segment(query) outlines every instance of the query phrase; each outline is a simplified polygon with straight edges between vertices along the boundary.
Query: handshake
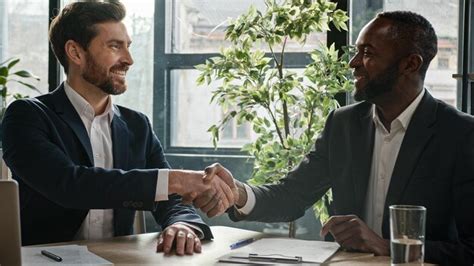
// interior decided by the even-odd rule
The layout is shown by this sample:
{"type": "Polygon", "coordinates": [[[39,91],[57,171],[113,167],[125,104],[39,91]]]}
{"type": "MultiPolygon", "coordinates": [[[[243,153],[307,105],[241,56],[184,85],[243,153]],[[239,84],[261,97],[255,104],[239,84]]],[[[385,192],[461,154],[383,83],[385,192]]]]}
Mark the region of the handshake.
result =
{"type": "Polygon", "coordinates": [[[169,194],[175,193],[181,195],[185,204],[192,204],[210,217],[221,215],[230,207],[235,205],[241,207],[245,205],[247,197],[244,185],[240,182],[234,179],[230,171],[229,171],[218,163],[214,163],[206,168],[204,171],[178,170],[170,170],[169,175],[169,194]]]}

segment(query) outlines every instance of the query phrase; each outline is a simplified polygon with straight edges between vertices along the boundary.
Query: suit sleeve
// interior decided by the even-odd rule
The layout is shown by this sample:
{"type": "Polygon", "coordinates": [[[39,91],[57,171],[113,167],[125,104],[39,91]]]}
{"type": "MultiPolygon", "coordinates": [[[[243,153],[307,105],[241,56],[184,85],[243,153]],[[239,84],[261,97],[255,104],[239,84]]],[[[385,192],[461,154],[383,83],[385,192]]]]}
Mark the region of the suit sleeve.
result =
{"type": "MultiPolygon", "coordinates": [[[[157,223],[163,228],[164,228],[177,222],[184,222],[192,224],[199,227],[204,232],[204,239],[212,239],[213,237],[211,232],[209,226],[205,224],[192,206],[182,204],[182,197],[176,194],[171,194],[168,201],[161,201],[157,203],[156,210],[152,212],[153,215],[157,223]]],[[[149,135],[148,133],[149,138],[147,146],[147,163],[146,168],[171,168],[165,157],[162,146],[153,131],[148,119],[146,119],[148,125],[149,135]]]]}
{"type": "Polygon", "coordinates": [[[452,202],[454,217],[458,234],[458,239],[456,242],[434,241],[425,241],[425,248],[426,253],[424,261],[433,262],[443,265],[474,265],[474,213],[473,209],[474,199],[474,129],[471,125],[471,129],[468,133],[466,138],[460,143],[459,152],[456,159],[456,165],[454,173],[454,180],[452,193],[453,197],[452,202]]]}
{"type": "Polygon", "coordinates": [[[252,186],[252,189],[255,194],[256,202],[254,209],[246,216],[237,215],[236,211],[232,209],[228,211],[230,218],[235,221],[242,220],[248,220],[266,222],[285,222],[292,221],[303,216],[306,210],[324,195],[331,185],[329,175],[329,160],[328,149],[331,132],[331,127],[333,116],[332,111],[326,122],[324,129],[318,137],[314,146],[310,153],[306,155],[302,162],[277,184],[273,184],[257,186],[252,186]]]}
{"type": "Polygon", "coordinates": [[[20,179],[48,199],[66,208],[87,209],[127,208],[132,206],[136,209],[153,209],[158,169],[146,170],[136,170],[124,171],[117,169],[107,169],[77,165],[70,159],[60,147],[65,145],[59,139],[52,136],[60,134],[56,130],[45,106],[36,99],[15,101],[8,107],[2,122],[4,160],[16,178],[20,179]]]}

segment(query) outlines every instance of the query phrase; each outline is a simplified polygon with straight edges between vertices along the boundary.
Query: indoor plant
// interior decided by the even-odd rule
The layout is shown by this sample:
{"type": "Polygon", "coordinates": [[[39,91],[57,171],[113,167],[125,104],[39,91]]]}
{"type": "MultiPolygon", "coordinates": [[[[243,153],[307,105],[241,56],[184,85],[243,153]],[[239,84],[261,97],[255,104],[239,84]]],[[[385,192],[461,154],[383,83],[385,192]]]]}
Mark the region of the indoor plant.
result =
{"type": "Polygon", "coordinates": [[[41,93],[35,86],[28,82],[31,78],[32,79],[39,81],[39,77],[36,76],[26,70],[12,70],[15,65],[21,60],[17,58],[12,58],[0,63],[0,121],[2,120],[4,112],[6,108],[7,104],[7,97],[11,96],[15,99],[26,97],[23,95],[18,93],[12,94],[14,95],[9,94],[7,86],[8,83],[12,82],[20,84],[38,92],[41,93]]]}
{"type": "MultiPolygon", "coordinates": [[[[337,93],[349,91],[352,87],[348,62],[349,57],[347,51],[341,57],[333,45],[328,46],[321,44],[320,48],[311,52],[312,62],[305,67],[303,75],[285,68],[285,46],[290,39],[304,44],[310,33],[328,31],[330,22],[339,30],[346,30],[347,15],[344,11],[338,10],[335,3],[324,0],[287,0],[283,1],[265,0],[266,10],[262,12],[252,7],[244,14],[232,21],[227,28],[225,38],[232,43],[231,47],[221,49],[220,55],[209,59],[204,63],[195,67],[201,72],[196,83],[200,85],[217,81],[222,82],[213,93],[211,101],[217,102],[223,109],[224,114],[222,120],[209,128],[215,147],[219,138],[219,133],[229,120],[236,119],[238,123],[250,123],[257,136],[255,141],[246,145],[242,148],[255,158],[252,176],[248,183],[259,184],[276,182],[301,161],[304,155],[309,152],[330,111],[339,107],[334,97],[337,93]],[[257,47],[268,46],[269,56],[257,47]]],[[[331,200],[331,190],[313,206],[316,215],[322,222],[328,218],[325,201],[331,200]]],[[[290,223],[290,236],[294,236],[294,226],[290,223]]]]}

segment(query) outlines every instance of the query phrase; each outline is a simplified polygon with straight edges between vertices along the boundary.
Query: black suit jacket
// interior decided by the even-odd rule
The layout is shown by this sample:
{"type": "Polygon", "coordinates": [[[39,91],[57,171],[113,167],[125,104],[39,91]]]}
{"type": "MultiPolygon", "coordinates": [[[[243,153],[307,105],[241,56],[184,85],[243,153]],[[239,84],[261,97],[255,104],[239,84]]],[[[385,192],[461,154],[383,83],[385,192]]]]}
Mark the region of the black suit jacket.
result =
{"type": "MultiPolygon", "coordinates": [[[[394,168],[385,203],[382,231],[384,238],[389,239],[389,215],[388,206],[395,204],[423,205],[427,208],[425,261],[443,264],[473,264],[474,257],[474,117],[459,112],[442,102],[434,99],[427,91],[414,114],[405,134],[394,168]]],[[[255,209],[246,217],[236,217],[233,212],[229,212],[232,219],[258,220],[267,222],[290,221],[297,219],[331,187],[333,192],[333,201],[330,207],[331,214],[347,215],[354,214],[363,218],[371,165],[374,136],[374,126],[372,118],[372,104],[364,102],[337,109],[328,117],[325,128],[317,140],[314,148],[296,168],[278,184],[253,187],[256,197],[255,209]]]]}
{"type": "Polygon", "coordinates": [[[22,244],[25,245],[72,240],[90,209],[114,209],[114,235],[123,235],[132,234],[135,210],[152,210],[157,223],[163,228],[179,221],[195,224],[202,229],[207,239],[212,238],[211,232],[192,207],[181,204],[181,197],[172,194],[168,201],[154,202],[158,168],[169,168],[162,147],[145,115],[123,107],[114,105],[114,115],[111,123],[114,169],[108,169],[93,167],[92,149],[88,135],[82,121],[67,97],[62,84],[58,89],[51,93],[36,98],[15,101],[8,108],[2,122],[4,159],[11,170],[14,178],[19,182],[22,232],[22,244]]]}

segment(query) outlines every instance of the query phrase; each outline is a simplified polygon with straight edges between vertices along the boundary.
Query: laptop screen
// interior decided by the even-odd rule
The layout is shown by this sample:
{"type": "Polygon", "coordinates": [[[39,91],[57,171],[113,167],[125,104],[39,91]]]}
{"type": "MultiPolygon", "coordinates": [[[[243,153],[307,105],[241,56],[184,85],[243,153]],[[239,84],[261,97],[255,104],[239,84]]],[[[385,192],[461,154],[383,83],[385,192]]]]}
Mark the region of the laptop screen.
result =
{"type": "Polygon", "coordinates": [[[18,184],[15,180],[0,180],[0,265],[21,265],[21,243],[20,222],[19,207],[18,184]]]}

